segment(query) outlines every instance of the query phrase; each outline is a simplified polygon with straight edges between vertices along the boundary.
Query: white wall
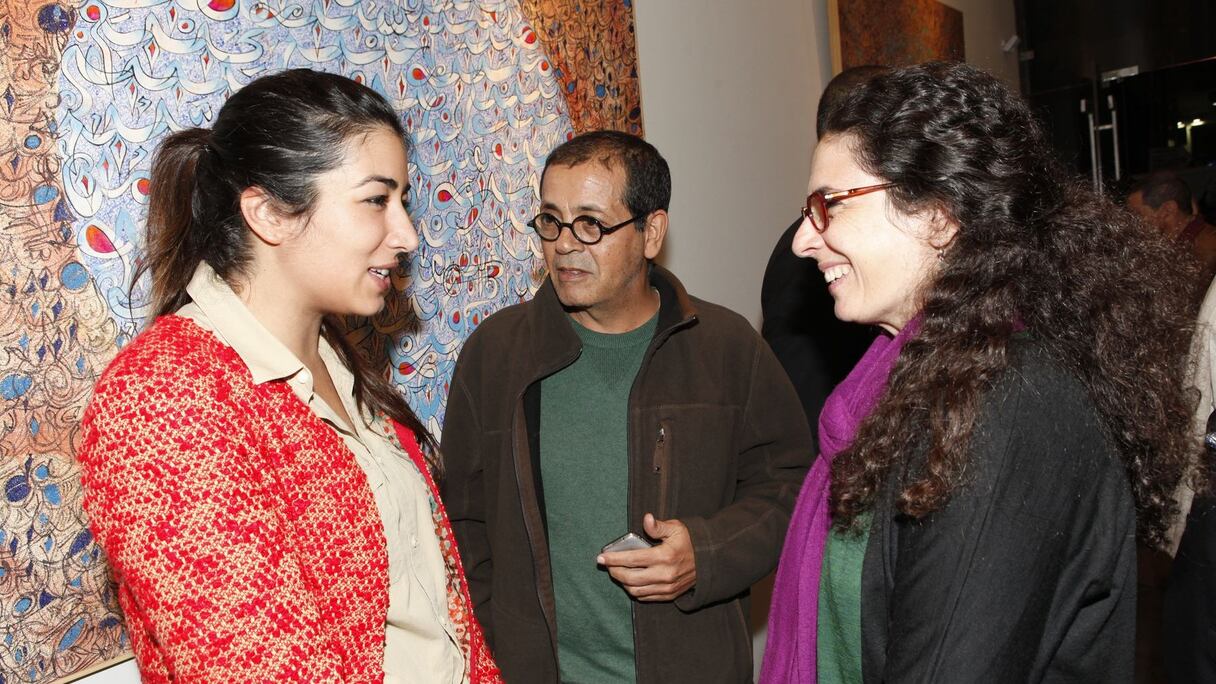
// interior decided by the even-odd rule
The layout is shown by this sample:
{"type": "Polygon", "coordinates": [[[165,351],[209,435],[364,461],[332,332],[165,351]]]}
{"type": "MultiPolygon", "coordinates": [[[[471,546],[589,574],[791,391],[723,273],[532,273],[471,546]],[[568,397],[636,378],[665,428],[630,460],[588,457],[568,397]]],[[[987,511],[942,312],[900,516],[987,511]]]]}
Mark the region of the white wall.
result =
{"type": "Polygon", "coordinates": [[[66,681],[82,684],[139,684],[141,680],[134,658],[130,658],[118,663],[90,668],[66,681]]]}
{"type": "MultiPolygon", "coordinates": [[[[827,26],[827,0],[635,0],[635,22],[645,134],[669,161],[673,176],[671,228],[662,261],[682,279],[691,293],[736,310],[757,325],[760,320],[759,292],[764,268],[778,236],[795,218],[804,196],[814,135],[814,113],[819,94],[832,75],[827,26]]],[[[1015,33],[1014,0],[942,0],[963,13],[967,60],[991,71],[1017,89],[1017,47],[1004,54],[999,43],[1015,33]]]]}
{"type": "Polygon", "coordinates": [[[966,61],[982,68],[1001,78],[1017,92],[1019,88],[1019,65],[1017,54],[1022,46],[1017,46],[1006,52],[1001,49],[1001,43],[1016,33],[1015,9],[1013,0],[939,0],[944,4],[963,12],[966,61]]]}
{"type": "MultiPolygon", "coordinates": [[[[670,162],[673,178],[671,228],[663,260],[695,295],[723,304],[760,324],[759,291],[764,268],[777,238],[796,216],[804,196],[814,138],[814,113],[819,94],[832,75],[828,41],[826,0],[635,0],[635,25],[646,136],[670,162]]],[[[999,43],[1015,32],[1013,0],[941,0],[963,12],[967,60],[999,75],[1017,88],[1017,49],[1002,54],[999,43]]],[[[88,684],[125,684],[139,681],[133,660],[81,680],[88,684]]],[[[754,595],[754,623],[762,626],[768,602],[768,589],[760,586],[754,595]]],[[[762,654],[763,633],[758,635],[757,664],[762,654]]]]}
{"type": "Polygon", "coordinates": [[[804,200],[813,138],[814,107],[824,82],[813,36],[820,18],[807,0],[635,0],[635,22],[645,135],[669,161],[674,181],[669,235],[662,261],[681,279],[692,294],[725,305],[758,324],[760,280],[778,235],[798,216],[798,208],[804,200]]]}

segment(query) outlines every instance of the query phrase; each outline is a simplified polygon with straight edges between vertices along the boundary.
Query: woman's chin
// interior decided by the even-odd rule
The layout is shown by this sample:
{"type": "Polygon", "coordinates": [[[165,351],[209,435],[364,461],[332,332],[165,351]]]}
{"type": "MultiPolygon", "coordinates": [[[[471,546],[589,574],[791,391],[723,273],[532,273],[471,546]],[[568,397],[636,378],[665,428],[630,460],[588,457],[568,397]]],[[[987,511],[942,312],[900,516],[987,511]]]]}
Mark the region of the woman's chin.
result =
{"type": "Polygon", "coordinates": [[[870,322],[863,319],[855,311],[851,311],[847,306],[843,306],[841,301],[837,300],[834,307],[834,314],[837,319],[844,322],[863,324],[867,324],[870,322]]]}

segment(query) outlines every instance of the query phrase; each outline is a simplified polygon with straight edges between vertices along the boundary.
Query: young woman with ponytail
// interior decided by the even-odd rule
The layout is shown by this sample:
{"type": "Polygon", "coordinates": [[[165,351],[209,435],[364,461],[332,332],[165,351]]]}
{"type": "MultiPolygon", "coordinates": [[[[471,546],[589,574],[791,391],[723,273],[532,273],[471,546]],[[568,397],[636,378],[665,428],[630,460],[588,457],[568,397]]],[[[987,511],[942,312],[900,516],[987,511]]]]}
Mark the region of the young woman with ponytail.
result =
{"type": "Polygon", "coordinates": [[[114,571],[133,646],[144,681],[493,682],[499,677],[470,606],[462,568],[433,478],[440,461],[433,439],[383,375],[368,369],[343,337],[334,317],[375,314],[383,307],[399,257],[417,248],[418,237],[407,214],[408,179],[405,134],[398,117],[380,95],[346,78],[305,70],[293,70],[257,79],[227,99],[210,129],[191,129],[167,136],[153,161],[145,269],[151,280],[151,325],[119,354],[100,379],[84,419],[80,460],[90,523],[114,571]]]}

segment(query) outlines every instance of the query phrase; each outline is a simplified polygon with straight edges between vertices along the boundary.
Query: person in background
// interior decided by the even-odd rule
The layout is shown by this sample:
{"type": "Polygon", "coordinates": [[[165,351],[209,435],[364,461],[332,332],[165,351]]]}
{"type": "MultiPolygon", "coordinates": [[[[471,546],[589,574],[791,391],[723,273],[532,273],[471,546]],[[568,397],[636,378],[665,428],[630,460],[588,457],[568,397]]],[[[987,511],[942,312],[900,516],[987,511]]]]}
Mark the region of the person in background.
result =
{"type": "MultiPolygon", "coordinates": [[[[1149,226],[1181,245],[1199,266],[1193,302],[1200,325],[1196,335],[1196,344],[1204,335],[1205,321],[1212,319],[1212,305],[1200,299],[1216,274],[1216,231],[1199,212],[1195,196],[1185,181],[1172,171],[1158,171],[1149,175],[1127,197],[1127,207],[1149,226]]],[[[1177,493],[1181,512],[1170,529],[1169,542],[1162,550],[1142,547],[1138,551],[1137,664],[1140,680],[1158,681],[1165,676],[1167,636],[1163,631],[1165,591],[1192,499],[1193,490],[1184,482],[1177,493]]],[[[1201,394],[1201,414],[1195,420],[1195,434],[1202,434],[1209,412],[1202,412],[1202,404],[1209,403],[1210,395],[1201,394]]],[[[1207,373],[1206,363],[1199,359],[1196,373],[1207,373]]],[[[1196,377],[1197,385],[1202,391],[1202,378],[1196,377]]]]}
{"type": "Polygon", "coordinates": [[[145,271],[150,275],[151,323],[105,369],[84,417],[79,458],[89,521],[112,569],[143,681],[408,682],[497,682],[498,674],[472,612],[465,582],[432,474],[441,464],[432,437],[383,375],[369,368],[343,337],[338,316],[376,314],[384,305],[399,258],[419,246],[407,209],[409,186],[405,133],[397,115],[379,94],[345,77],[299,69],[257,78],[227,99],[212,126],[171,133],[159,146],[152,165],[145,271]]]}
{"type": "Polygon", "coordinates": [[[1207,222],[1199,212],[1193,194],[1187,184],[1173,172],[1161,171],[1152,174],[1128,195],[1127,206],[1147,224],[1186,247],[1200,263],[1199,285],[1197,291],[1200,297],[1216,274],[1216,228],[1207,222]]]}
{"type": "MultiPolygon", "coordinates": [[[[1162,642],[1163,666],[1170,682],[1176,684],[1216,681],[1216,494],[1207,488],[1189,500],[1189,513],[1164,591],[1162,616],[1163,637],[1162,642]]],[[[1204,469],[1210,473],[1216,458],[1216,411],[1209,414],[1205,430],[1204,469]]]]}
{"type": "MultiPolygon", "coordinates": [[[[1160,633],[1161,665],[1170,682],[1183,683],[1216,681],[1216,493],[1209,482],[1196,481],[1194,476],[1179,489],[1178,498],[1182,515],[1170,532],[1172,563],[1162,567],[1161,575],[1165,576],[1160,610],[1152,614],[1160,633]]],[[[1199,398],[1193,421],[1193,430],[1205,447],[1197,454],[1201,466],[1196,475],[1210,474],[1216,464],[1216,284],[1209,287],[1200,309],[1191,350],[1191,386],[1198,392],[1199,398]]]]}
{"type": "Polygon", "coordinates": [[[1133,681],[1137,538],[1161,546],[1177,507],[1172,496],[1191,458],[1190,406],[1184,383],[1190,326],[1187,303],[1192,275],[1175,244],[1140,228],[1132,217],[1067,174],[1051,152],[1029,107],[995,78],[966,64],[929,63],[887,71],[853,90],[829,117],[813,158],[804,221],[793,243],[797,253],[817,261],[841,319],[877,325],[884,331],[826,402],[819,424],[821,452],[800,495],[777,573],[762,682],[947,682],[1133,681]]]}
{"type": "Polygon", "coordinates": [[[625,133],[597,131],[575,137],[549,153],[542,176],[540,212],[530,223],[540,239],[548,275],[534,299],[492,314],[468,337],[454,372],[441,442],[448,468],[445,492],[479,618],[507,680],[536,684],[555,682],[749,682],[753,675],[746,592],[775,566],[796,492],[811,457],[811,437],[794,391],[768,347],[742,316],[689,295],[675,276],[654,263],[667,234],[671,179],[667,163],[651,144],[625,133]],[[624,533],[635,534],[636,550],[603,549],[624,533]]]}
{"type": "MultiPolygon", "coordinates": [[[[828,393],[851,370],[875,336],[873,328],[837,319],[833,314],[831,297],[814,262],[799,257],[791,251],[794,237],[802,219],[792,223],[779,239],[766,266],[761,289],[762,324],[761,333],[788,375],[802,403],[809,425],[815,424],[828,393]]],[[[843,71],[830,80],[819,101],[817,112],[816,135],[821,138],[826,117],[851,89],[887,69],[880,66],[857,66],[843,71]]]]}

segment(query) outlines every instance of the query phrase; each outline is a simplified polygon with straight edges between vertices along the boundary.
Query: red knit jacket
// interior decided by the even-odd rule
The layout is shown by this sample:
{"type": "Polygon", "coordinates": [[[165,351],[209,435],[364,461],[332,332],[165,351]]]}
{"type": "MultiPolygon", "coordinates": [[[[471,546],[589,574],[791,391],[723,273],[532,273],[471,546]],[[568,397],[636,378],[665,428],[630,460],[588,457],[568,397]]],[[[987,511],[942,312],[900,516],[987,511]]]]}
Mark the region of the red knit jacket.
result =
{"type": "MultiPolygon", "coordinates": [[[[389,565],[382,525],[366,477],[338,434],[327,426],[283,382],[253,383],[248,370],[235,351],[184,317],[164,316],[125,348],[102,375],[84,417],[80,459],[89,522],[115,573],[121,603],[144,681],[382,682],[389,565]]],[[[474,682],[496,681],[497,673],[468,604],[463,574],[452,544],[441,544],[449,572],[449,601],[474,682]]],[[[441,505],[437,505],[437,532],[450,539],[441,505]]],[[[421,463],[416,444],[406,444],[415,460],[421,463]]]]}

